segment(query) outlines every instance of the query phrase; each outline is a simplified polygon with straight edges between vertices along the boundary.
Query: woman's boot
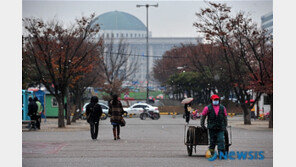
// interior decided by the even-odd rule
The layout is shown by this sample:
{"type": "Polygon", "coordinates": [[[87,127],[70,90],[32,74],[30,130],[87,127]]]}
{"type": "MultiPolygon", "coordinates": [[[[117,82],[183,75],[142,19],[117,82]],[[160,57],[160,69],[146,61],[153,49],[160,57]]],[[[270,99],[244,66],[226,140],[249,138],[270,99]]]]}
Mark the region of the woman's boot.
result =
{"type": "Polygon", "coordinates": [[[117,139],[120,139],[120,128],[121,127],[117,126],[117,139]]]}
{"type": "Polygon", "coordinates": [[[116,128],[113,128],[114,141],[115,139],[116,141],[116,128]]]}

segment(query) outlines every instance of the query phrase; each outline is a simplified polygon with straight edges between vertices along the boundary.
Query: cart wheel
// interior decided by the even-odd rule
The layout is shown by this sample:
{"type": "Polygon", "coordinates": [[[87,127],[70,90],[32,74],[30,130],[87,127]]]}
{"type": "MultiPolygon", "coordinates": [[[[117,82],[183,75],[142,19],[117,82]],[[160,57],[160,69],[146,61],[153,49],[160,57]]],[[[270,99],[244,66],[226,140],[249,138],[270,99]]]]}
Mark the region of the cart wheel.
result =
{"type": "Polygon", "coordinates": [[[192,156],[193,147],[192,144],[191,146],[192,142],[191,138],[192,139],[190,136],[190,132],[188,129],[187,134],[187,143],[191,145],[187,145],[187,148],[188,156],[192,156]]]}
{"type": "Polygon", "coordinates": [[[191,145],[187,145],[187,148],[188,156],[192,156],[193,148],[193,143],[194,129],[193,128],[189,128],[187,132],[187,143],[191,145]]]}

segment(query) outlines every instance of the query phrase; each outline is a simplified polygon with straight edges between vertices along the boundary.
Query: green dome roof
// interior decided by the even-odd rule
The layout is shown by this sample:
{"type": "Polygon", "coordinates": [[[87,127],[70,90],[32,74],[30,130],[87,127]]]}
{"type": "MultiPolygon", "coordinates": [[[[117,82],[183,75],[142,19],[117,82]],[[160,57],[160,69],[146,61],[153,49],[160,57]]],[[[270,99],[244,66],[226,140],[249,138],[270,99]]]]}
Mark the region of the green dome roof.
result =
{"type": "Polygon", "coordinates": [[[131,30],[146,31],[146,27],[139,19],[132,15],[124,12],[116,11],[111,11],[113,12],[108,12],[100,15],[93,20],[91,24],[99,24],[102,31],[103,30],[131,30]]]}

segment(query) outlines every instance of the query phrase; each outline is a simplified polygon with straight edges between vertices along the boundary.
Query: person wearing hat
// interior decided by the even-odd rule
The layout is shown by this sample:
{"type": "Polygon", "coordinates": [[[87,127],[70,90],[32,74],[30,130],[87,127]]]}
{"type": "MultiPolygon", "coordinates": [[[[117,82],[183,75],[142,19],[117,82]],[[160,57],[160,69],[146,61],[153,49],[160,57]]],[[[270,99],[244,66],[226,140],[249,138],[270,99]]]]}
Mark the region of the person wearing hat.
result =
{"type": "Polygon", "coordinates": [[[218,145],[218,153],[223,152],[225,155],[225,137],[224,139],[225,132],[227,125],[227,115],[226,108],[220,104],[220,99],[218,95],[215,94],[211,96],[211,104],[210,104],[203,109],[201,120],[201,127],[206,130],[205,124],[205,120],[207,116],[207,127],[209,130],[210,140],[209,151],[210,149],[212,155],[214,155],[215,146],[218,145]]]}

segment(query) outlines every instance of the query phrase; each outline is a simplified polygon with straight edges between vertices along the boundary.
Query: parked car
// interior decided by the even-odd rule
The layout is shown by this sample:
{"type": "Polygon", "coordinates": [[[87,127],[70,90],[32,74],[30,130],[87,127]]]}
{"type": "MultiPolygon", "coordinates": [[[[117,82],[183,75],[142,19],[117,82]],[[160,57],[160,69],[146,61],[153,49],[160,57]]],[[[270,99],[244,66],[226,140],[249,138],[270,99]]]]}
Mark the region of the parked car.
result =
{"type": "Polygon", "coordinates": [[[158,113],[159,115],[159,112],[158,107],[155,107],[150,105],[146,103],[137,103],[127,108],[123,108],[125,112],[126,111],[129,114],[138,114],[136,115],[143,113],[144,111],[145,108],[148,111],[153,111],[154,113],[158,113]]]}
{"type": "MultiPolygon", "coordinates": [[[[102,103],[98,103],[101,107],[103,112],[101,118],[103,120],[107,119],[108,115],[109,108],[108,105],[102,103]]],[[[81,112],[82,116],[82,119],[86,119],[85,113],[86,109],[86,106],[90,103],[85,103],[83,107],[82,114],[81,112]]]]}

